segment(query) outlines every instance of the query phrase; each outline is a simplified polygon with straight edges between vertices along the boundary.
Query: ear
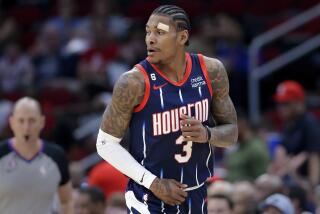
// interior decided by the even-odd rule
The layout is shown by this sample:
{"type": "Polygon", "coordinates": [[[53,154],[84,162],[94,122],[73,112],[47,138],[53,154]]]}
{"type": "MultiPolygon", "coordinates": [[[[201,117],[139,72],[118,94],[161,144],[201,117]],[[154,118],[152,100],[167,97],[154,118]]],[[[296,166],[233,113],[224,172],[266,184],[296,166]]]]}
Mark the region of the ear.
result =
{"type": "Polygon", "coordinates": [[[189,34],[187,30],[183,30],[183,31],[178,32],[178,40],[179,44],[184,45],[185,45],[189,38],[189,34]]]}

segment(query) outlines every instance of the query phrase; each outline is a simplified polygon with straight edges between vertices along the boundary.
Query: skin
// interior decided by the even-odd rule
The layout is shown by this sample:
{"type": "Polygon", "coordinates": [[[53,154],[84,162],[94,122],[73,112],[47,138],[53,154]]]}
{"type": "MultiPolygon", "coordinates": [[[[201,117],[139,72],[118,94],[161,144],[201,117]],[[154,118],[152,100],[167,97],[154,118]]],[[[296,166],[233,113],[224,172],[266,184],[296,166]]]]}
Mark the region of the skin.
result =
{"type": "MultiPolygon", "coordinates": [[[[45,122],[45,118],[41,112],[39,103],[35,100],[28,97],[24,97],[17,101],[14,106],[12,114],[9,119],[10,126],[14,134],[12,141],[13,142],[13,146],[19,153],[23,157],[28,160],[32,159],[38,152],[41,146],[40,134],[44,126],[45,122]]],[[[73,213],[72,198],[72,190],[71,181],[58,188],[58,194],[61,202],[62,208],[62,213],[73,213]]]]}
{"type": "MultiPolygon", "coordinates": [[[[189,35],[187,30],[176,31],[176,24],[172,21],[170,17],[161,15],[151,15],[146,25],[146,42],[148,53],[148,60],[162,70],[167,77],[171,80],[177,82],[183,79],[186,66],[185,53],[185,45],[189,35]],[[169,32],[157,28],[159,22],[169,26],[169,32]]],[[[103,115],[102,123],[100,128],[105,132],[117,138],[122,138],[129,124],[135,107],[140,104],[144,97],[145,87],[144,76],[134,67],[133,69],[123,74],[119,79],[114,88],[111,105],[110,103],[103,115]]],[[[217,146],[226,147],[236,142],[237,136],[237,128],[236,113],[229,96],[229,85],[226,72],[222,64],[216,59],[205,57],[205,61],[213,87],[213,104],[211,110],[219,126],[210,129],[211,135],[210,144],[217,146]]],[[[170,205],[180,204],[185,201],[188,193],[183,190],[188,186],[171,179],[164,179],[156,178],[149,189],[161,200],[170,205]]],[[[204,143],[208,141],[207,131],[200,121],[189,117],[185,115],[181,115],[181,125],[190,125],[181,129],[183,135],[187,141],[192,140],[200,143],[204,143]]]]}
{"type": "Polygon", "coordinates": [[[208,214],[230,214],[232,213],[232,209],[230,208],[227,200],[222,198],[212,198],[208,200],[208,214]]]}
{"type": "Polygon", "coordinates": [[[89,195],[87,194],[82,193],[78,193],[76,197],[75,204],[75,210],[74,214],[103,214],[104,212],[104,204],[100,202],[92,202],[89,195]]]}

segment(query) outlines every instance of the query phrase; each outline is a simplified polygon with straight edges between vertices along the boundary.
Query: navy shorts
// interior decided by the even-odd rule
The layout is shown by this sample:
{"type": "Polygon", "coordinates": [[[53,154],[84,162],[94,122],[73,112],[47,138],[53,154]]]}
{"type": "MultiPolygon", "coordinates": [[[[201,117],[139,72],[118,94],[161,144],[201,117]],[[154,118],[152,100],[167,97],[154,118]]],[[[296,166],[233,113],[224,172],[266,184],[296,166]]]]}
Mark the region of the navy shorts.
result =
{"type": "Polygon", "coordinates": [[[180,205],[175,206],[171,206],[163,202],[153,195],[151,191],[136,183],[130,180],[125,194],[126,202],[128,210],[128,213],[133,214],[157,214],[161,213],[172,214],[207,214],[207,186],[205,183],[201,186],[196,189],[188,191],[188,196],[185,201],[185,202],[180,205]]]}

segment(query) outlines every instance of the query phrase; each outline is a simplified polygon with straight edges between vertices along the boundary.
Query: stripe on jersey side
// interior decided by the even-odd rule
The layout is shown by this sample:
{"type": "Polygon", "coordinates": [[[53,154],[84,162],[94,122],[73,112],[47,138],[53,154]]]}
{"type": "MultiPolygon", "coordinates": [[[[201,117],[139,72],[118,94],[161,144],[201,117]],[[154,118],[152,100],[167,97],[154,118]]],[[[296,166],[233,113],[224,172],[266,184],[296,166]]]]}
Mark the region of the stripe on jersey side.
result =
{"type": "Polygon", "coordinates": [[[209,152],[210,150],[209,154],[207,158],[206,165],[208,169],[210,176],[211,178],[212,176],[212,174],[210,169],[209,168],[209,162],[211,155],[212,151],[210,143],[208,143],[209,147],[209,152]]]}
{"type": "Polygon", "coordinates": [[[145,122],[144,122],[142,127],[142,131],[143,143],[143,160],[141,162],[142,165],[144,165],[144,161],[146,157],[146,147],[145,132],[145,122]]]}
{"type": "Polygon", "coordinates": [[[208,72],[207,68],[205,64],[203,55],[202,54],[198,54],[198,56],[201,68],[202,71],[206,80],[207,85],[211,96],[211,98],[213,94],[213,90],[210,78],[208,72]]]}
{"type": "Polygon", "coordinates": [[[181,89],[179,89],[179,95],[181,103],[185,103],[184,102],[182,94],[181,89]]]}
{"type": "Polygon", "coordinates": [[[157,66],[153,64],[147,59],[147,60],[149,63],[157,73],[167,81],[172,84],[176,86],[181,86],[188,80],[191,73],[192,67],[192,62],[191,57],[189,53],[186,53],[185,55],[187,64],[185,72],[184,77],[181,81],[177,82],[170,80],[157,66]]]}
{"type": "Polygon", "coordinates": [[[146,71],[143,66],[139,65],[141,64],[136,64],[135,67],[137,67],[139,71],[143,74],[145,82],[145,91],[144,96],[142,101],[138,106],[134,108],[134,112],[138,112],[142,110],[145,106],[146,105],[150,95],[150,81],[146,71]]]}
{"type": "Polygon", "coordinates": [[[161,104],[162,109],[164,109],[164,102],[162,89],[163,88],[159,88],[159,92],[161,104]]]}
{"type": "Polygon", "coordinates": [[[198,88],[200,97],[202,97],[202,90],[201,86],[198,88]]]}
{"type": "Polygon", "coordinates": [[[131,212],[132,207],[133,208],[139,212],[145,214],[150,214],[150,211],[148,209],[148,205],[145,204],[139,201],[135,196],[133,192],[134,191],[127,191],[125,194],[126,205],[131,212]]]}
{"type": "Polygon", "coordinates": [[[204,209],[205,201],[203,198],[202,206],[201,211],[202,209],[202,214],[204,213],[204,209]]]}

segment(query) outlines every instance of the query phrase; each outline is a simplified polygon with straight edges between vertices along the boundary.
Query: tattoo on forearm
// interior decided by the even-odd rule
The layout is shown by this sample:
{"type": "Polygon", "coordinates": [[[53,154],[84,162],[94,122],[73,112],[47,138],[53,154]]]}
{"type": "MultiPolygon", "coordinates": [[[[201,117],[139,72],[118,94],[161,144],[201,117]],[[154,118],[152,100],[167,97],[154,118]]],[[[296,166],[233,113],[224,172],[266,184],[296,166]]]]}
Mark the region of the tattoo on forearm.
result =
{"type": "Polygon", "coordinates": [[[212,137],[210,142],[217,146],[225,147],[232,144],[236,141],[238,133],[237,132],[237,118],[235,109],[233,104],[229,96],[229,83],[227,74],[225,69],[222,63],[217,60],[208,59],[206,64],[208,72],[210,77],[213,90],[213,98],[212,107],[211,111],[218,126],[212,129],[212,137]]]}

